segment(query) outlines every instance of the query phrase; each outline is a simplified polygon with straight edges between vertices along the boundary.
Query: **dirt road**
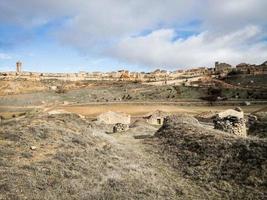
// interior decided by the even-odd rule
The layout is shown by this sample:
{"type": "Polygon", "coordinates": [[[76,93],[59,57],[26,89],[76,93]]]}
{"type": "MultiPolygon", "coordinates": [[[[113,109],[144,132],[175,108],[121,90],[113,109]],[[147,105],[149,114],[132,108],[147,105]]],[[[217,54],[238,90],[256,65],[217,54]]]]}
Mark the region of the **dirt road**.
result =
{"type": "Polygon", "coordinates": [[[150,188],[151,197],[146,197],[149,199],[157,193],[158,199],[184,199],[185,197],[188,199],[205,199],[207,196],[207,191],[195,184],[191,181],[182,177],[180,173],[176,171],[158,155],[150,151],[152,150],[149,145],[145,144],[143,139],[135,139],[135,136],[139,136],[138,133],[146,136],[153,135],[157,129],[150,127],[137,127],[130,130],[123,134],[113,134],[114,140],[116,144],[116,148],[121,149],[121,153],[119,158],[114,164],[112,159],[110,164],[114,167],[111,171],[107,172],[109,174],[113,174],[113,179],[121,179],[125,177],[129,178],[134,177],[140,179],[146,180],[144,185],[140,186],[140,190],[143,186],[143,188],[150,188]]]}

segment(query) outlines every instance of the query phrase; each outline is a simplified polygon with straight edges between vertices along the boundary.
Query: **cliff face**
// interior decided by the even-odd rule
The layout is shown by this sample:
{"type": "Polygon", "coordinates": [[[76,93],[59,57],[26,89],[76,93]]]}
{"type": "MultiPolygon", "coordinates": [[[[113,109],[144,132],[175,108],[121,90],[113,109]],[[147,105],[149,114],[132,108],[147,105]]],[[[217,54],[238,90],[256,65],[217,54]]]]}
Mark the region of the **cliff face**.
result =
{"type": "Polygon", "coordinates": [[[206,188],[222,198],[231,199],[263,199],[267,194],[267,187],[266,183],[267,177],[267,140],[251,138],[243,138],[238,136],[234,136],[220,131],[205,128],[195,122],[194,118],[179,116],[181,117],[168,117],[165,121],[163,126],[155,135],[157,138],[157,146],[165,157],[166,162],[170,163],[176,171],[182,172],[183,176],[206,188]]]}

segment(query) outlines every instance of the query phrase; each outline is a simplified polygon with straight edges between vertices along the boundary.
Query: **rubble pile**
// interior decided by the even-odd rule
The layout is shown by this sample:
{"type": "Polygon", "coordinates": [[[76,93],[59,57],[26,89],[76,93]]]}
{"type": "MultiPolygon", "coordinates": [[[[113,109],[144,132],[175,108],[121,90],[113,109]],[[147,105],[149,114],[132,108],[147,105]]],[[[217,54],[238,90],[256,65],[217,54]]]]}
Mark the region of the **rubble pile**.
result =
{"type": "Polygon", "coordinates": [[[252,114],[248,115],[247,125],[249,126],[249,127],[254,125],[258,120],[257,116],[256,116],[252,114]]]}
{"type": "Polygon", "coordinates": [[[113,129],[113,133],[122,132],[127,131],[129,127],[127,124],[124,124],[118,123],[114,125],[113,129]]]}

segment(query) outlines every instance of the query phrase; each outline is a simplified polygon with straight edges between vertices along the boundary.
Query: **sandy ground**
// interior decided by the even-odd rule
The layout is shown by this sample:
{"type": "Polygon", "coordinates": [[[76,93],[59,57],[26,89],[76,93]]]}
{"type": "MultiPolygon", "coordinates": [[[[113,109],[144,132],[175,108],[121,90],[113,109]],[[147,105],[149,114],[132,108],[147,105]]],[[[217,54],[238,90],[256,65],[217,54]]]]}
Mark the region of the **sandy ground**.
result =
{"type": "MultiPolygon", "coordinates": [[[[128,104],[101,104],[103,105],[95,104],[88,105],[80,106],[82,105],[76,106],[61,106],[60,109],[63,109],[67,111],[75,113],[84,115],[90,117],[94,117],[104,112],[111,111],[119,112],[123,112],[129,114],[133,116],[141,116],[153,111],[158,110],[160,110],[171,113],[178,113],[197,114],[208,111],[219,111],[231,108],[234,108],[234,106],[188,106],[172,105],[150,104],[145,105],[143,104],[132,104],[126,103],[128,104]]],[[[251,106],[246,106],[240,107],[247,113],[249,113],[254,112],[267,106],[265,105],[253,105],[251,106]]]]}

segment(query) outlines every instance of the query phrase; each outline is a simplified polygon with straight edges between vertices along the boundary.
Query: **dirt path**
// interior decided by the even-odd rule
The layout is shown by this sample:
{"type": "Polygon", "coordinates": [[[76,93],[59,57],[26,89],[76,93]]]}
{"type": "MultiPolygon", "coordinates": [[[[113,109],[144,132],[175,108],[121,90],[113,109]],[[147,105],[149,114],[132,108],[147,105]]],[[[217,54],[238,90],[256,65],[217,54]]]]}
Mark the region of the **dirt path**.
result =
{"type": "MultiPolygon", "coordinates": [[[[112,134],[117,144],[116,146],[120,149],[121,152],[119,158],[119,163],[117,159],[116,163],[109,163],[119,170],[115,172],[115,178],[127,177],[127,179],[131,179],[131,177],[137,178],[145,182],[145,184],[139,186],[142,188],[149,188],[151,194],[155,195],[156,192],[159,199],[207,199],[207,191],[203,188],[191,182],[190,180],[183,178],[181,174],[175,170],[166,162],[158,155],[152,152],[152,147],[144,143],[144,139],[135,139],[133,133],[139,130],[133,130],[124,134],[112,134]]],[[[145,130],[145,134],[150,134],[147,136],[154,134],[156,129],[145,130]]],[[[114,168],[108,173],[114,175],[114,168]]]]}

